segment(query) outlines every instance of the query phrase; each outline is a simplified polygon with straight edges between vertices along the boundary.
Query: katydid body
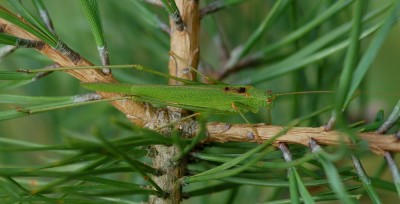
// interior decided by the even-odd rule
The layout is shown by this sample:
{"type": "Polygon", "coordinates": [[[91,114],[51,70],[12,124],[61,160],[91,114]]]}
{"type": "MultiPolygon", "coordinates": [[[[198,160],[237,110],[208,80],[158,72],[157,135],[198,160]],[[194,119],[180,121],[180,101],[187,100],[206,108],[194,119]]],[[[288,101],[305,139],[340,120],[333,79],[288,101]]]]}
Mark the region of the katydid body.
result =
{"type": "Polygon", "coordinates": [[[239,111],[247,111],[258,112],[263,106],[268,108],[271,106],[275,96],[271,91],[266,91],[255,88],[251,86],[212,85],[183,85],[179,86],[157,85],[143,85],[121,84],[89,83],[87,83],[82,86],[88,89],[104,92],[112,92],[125,94],[134,96],[135,99],[146,102],[167,105],[197,111],[212,110],[218,112],[227,112],[236,113],[239,111]]]}

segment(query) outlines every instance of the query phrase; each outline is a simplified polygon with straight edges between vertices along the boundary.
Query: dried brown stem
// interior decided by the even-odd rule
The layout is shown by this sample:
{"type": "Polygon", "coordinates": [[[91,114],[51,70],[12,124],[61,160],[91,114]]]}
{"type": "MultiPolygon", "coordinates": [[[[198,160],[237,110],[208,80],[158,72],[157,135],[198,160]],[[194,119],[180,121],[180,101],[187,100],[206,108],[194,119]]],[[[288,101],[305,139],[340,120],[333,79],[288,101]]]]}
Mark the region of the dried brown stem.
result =
{"type": "MultiPolygon", "coordinates": [[[[171,57],[169,63],[169,71],[170,75],[179,77],[185,79],[194,80],[195,73],[191,71],[187,71],[188,65],[194,68],[197,68],[199,60],[199,33],[200,25],[198,9],[198,0],[190,0],[184,1],[180,0],[176,0],[176,3],[181,13],[184,22],[186,26],[184,31],[179,31],[175,28],[175,24],[171,21],[171,40],[170,42],[171,46],[170,51],[184,60],[174,59],[176,58],[171,57]]],[[[170,84],[179,84],[174,80],[170,80],[170,84]]]]}
{"type": "MultiPolygon", "coordinates": [[[[330,131],[328,132],[324,131],[324,127],[310,128],[312,127],[294,127],[285,134],[275,140],[275,143],[301,144],[307,146],[309,145],[309,139],[312,138],[319,144],[324,145],[335,145],[344,144],[356,148],[356,147],[346,135],[337,131],[330,131]]],[[[209,136],[205,142],[222,142],[220,143],[229,142],[257,142],[257,141],[248,137],[249,133],[253,132],[252,126],[245,124],[240,124],[232,125],[224,123],[209,123],[207,126],[209,136]]],[[[358,136],[369,144],[370,150],[377,154],[383,155],[385,151],[400,152],[400,142],[397,141],[395,135],[389,135],[383,136],[370,131],[369,133],[359,133],[358,136]]],[[[271,138],[284,128],[280,126],[274,126],[262,124],[254,125],[253,124],[262,140],[267,140],[271,138]]]]}

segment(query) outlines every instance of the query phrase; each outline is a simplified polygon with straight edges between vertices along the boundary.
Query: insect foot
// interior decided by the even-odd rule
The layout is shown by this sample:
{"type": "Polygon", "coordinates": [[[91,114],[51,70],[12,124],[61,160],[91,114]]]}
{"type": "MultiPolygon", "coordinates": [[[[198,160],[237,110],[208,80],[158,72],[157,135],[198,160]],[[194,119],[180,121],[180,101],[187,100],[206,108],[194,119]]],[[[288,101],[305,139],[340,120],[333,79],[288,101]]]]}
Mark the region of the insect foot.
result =
{"type": "Polygon", "coordinates": [[[263,141],[254,125],[251,125],[252,131],[248,131],[247,136],[248,139],[251,140],[255,140],[258,144],[262,144],[263,142],[263,141]]]}

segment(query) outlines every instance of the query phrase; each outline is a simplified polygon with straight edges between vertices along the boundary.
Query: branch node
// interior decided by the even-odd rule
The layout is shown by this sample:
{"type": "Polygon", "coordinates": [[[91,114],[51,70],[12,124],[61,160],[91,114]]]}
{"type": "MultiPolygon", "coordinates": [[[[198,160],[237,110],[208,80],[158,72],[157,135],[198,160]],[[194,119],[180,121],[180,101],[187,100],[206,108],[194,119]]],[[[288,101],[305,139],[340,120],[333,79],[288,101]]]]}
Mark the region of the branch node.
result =
{"type": "Polygon", "coordinates": [[[68,57],[74,64],[76,64],[80,61],[81,57],[81,56],[70,48],[64,43],[62,41],[58,41],[55,47],[53,48],[60,52],[64,55],[68,57]]]}
{"type": "Polygon", "coordinates": [[[183,31],[185,27],[185,25],[182,18],[180,13],[178,9],[173,13],[172,12],[170,16],[172,20],[176,26],[177,30],[179,31],[183,31]]]}

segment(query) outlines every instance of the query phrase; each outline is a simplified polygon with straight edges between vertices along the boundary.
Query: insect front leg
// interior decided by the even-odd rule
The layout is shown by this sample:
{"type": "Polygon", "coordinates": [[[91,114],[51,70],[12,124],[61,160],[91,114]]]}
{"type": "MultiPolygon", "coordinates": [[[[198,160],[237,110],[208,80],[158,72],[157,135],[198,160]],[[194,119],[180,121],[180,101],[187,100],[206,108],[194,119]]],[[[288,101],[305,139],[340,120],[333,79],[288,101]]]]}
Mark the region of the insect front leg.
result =
{"type": "MultiPolygon", "coordinates": [[[[252,129],[255,134],[257,143],[262,144],[263,142],[257,130],[254,126],[254,125],[250,123],[240,110],[237,106],[241,106],[239,104],[235,104],[235,101],[234,103],[233,101],[231,105],[233,109],[235,109],[246,122],[247,123],[252,126],[251,127],[252,129]]],[[[249,138],[253,139],[252,136],[254,135],[250,136],[249,138]]]]}

